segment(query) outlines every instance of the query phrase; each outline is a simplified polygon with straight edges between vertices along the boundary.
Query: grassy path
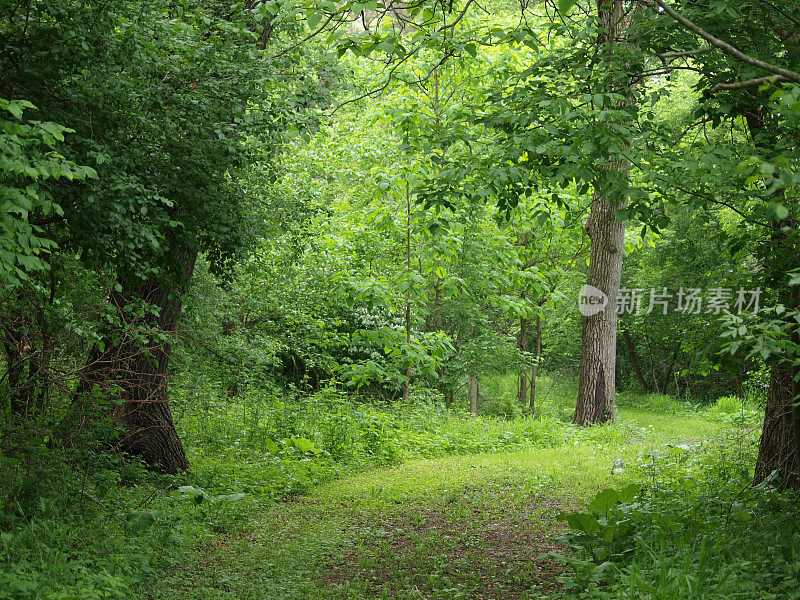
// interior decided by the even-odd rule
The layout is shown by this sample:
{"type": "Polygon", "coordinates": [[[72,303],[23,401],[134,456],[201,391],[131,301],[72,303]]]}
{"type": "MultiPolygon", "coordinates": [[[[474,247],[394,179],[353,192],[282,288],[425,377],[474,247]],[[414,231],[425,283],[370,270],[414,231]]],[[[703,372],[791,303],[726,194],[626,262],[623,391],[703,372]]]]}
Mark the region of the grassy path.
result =
{"type": "Polygon", "coordinates": [[[556,548],[552,537],[562,529],[556,514],[625,476],[611,474],[615,461],[634,461],[650,449],[672,442],[704,440],[716,434],[719,426],[698,416],[670,416],[642,410],[621,410],[620,421],[608,435],[590,437],[562,447],[412,461],[396,467],[374,470],[321,485],[306,496],[275,505],[273,509],[257,517],[245,531],[221,535],[202,546],[196,560],[160,582],[148,597],[161,598],[247,600],[308,599],[388,600],[437,599],[523,600],[557,594],[559,565],[539,556],[556,548]]]}

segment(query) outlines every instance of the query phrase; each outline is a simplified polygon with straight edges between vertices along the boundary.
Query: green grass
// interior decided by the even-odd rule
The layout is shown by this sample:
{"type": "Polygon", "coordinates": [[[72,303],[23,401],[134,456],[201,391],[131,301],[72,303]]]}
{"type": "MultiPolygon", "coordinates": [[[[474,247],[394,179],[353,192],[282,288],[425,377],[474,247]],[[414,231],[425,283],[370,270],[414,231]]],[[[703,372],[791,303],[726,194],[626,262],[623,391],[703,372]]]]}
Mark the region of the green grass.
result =
{"type": "MultiPolygon", "coordinates": [[[[66,598],[307,599],[489,598],[522,600],[562,593],[558,577],[569,574],[561,563],[539,556],[560,549],[553,538],[565,532],[557,514],[576,509],[600,489],[633,481],[661,482],[674,468],[677,482],[683,454],[699,455],[716,444],[685,450],[679,446],[724,437],[723,433],[752,423],[753,414],[739,411],[730,399],[705,410],[668,397],[621,394],[617,423],[583,429],[570,424],[575,392],[574,382],[555,378],[540,378],[536,418],[525,416],[515,404],[514,378],[497,378],[483,389],[480,406],[512,406],[516,417],[470,416],[458,408],[447,409],[425,392],[406,405],[383,406],[359,402],[333,389],[298,399],[266,398],[253,394],[238,400],[176,397],[177,422],[194,470],[182,479],[148,475],[138,465],[97,452],[73,457],[51,455],[44,445],[15,467],[16,483],[3,493],[21,506],[0,536],[0,599],[66,598]]],[[[735,450],[742,458],[752,449],[743,445],[735,450]]]]}
{"type": "Polygon", "coordinates": [[[285,502],[274,504],[242,526],[200,543],[193,562],[172,572],[149,592],[153,598],[228,599],[340,598],[353,600],[431,598],[534,598],[560,593],[557,578],[565,569],[553,560],[538,557],[557,548],[552,538],[564,530],[555,517],[561,510],[574,509],[601,489],[641,478],[656,451],[669,452],[669,445],[708,440],[720,434],[726,424],[706,418],[699,410],[666,398],[623,398],[616,424],[582,429],[565,422],[574,390],[547,379],[538,419],[469,418],[457,413],[404,411],[398,436],[418,440],[417,449],[404,447],[393,464],[364,469],[354,467],[352,474],[328,479],[285,502]],[[453,454],[431,458],[413,458],[415,452],[453,454]],[[447,442],[451,435],[467,440],[460,446],[447,442]],[[473,454],[471,439],[483,440],[473,454]]]}

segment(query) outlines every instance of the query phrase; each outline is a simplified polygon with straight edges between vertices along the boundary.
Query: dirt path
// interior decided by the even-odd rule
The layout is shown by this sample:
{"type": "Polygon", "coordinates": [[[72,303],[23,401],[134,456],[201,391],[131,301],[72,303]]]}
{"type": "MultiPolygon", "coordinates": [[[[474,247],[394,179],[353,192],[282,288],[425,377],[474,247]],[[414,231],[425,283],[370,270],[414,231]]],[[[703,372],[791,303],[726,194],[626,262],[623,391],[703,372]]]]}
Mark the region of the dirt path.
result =
{"type": "Polygon", "coordinates": [[[350,531],[356,542],[343,556],[328,562],[319,580],[335,598],[340,591],[355,587],[363,591],[363,598],[470,598],[508,600],[531,598],[557,589],[561,567],[552,560],[540,556],[560,549],[551,537],[562,528],[555,516],[565,508],[565,501],[538,496],[519,497],[508,487],[465,488],[461,493],[453,493],[437,504],[399,506],[361,520],[350,531]]]}

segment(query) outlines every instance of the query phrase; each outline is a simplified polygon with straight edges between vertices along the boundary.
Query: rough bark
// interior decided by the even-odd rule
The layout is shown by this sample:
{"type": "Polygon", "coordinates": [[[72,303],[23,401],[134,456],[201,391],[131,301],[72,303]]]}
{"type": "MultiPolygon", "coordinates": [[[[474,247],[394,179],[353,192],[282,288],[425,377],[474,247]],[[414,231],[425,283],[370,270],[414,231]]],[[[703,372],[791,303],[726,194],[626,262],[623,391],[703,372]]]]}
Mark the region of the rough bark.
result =
{"type": "MultiPolygon", "coordinates": [[[[619,192],[619,182],[627,180],[628,164],[609,156],[607,167],[609,174],[607,183],[595,191],[586,227],[590,240],[590,260],[587,284],[600,290],[607,296],[607,303],[603,312],[583,318],[579,390],[573,422],[582,425],[615,420],[615,377],[617,324],[616,303],[621,277],[625,224],[617,220],[617,210],[626,207],[625,195],[619,192]]],[[[604,0],[598,0],[597,8],[603,30],[598,43],[608,48],[608,62],[614,63],[615,46],[624,40],[627,24],[622,1],[616,0],[609,4],[604,0]]],[[[619,87],[629,85],[628,81],[613,85],[619,87]]],[[[609,91],[622,92],[626,90],[617,89],[609,91]]]]}
{"type": "Polygon", "coordinates": [[[605,308],[597,314],[583,318],[583,323],[578,397],[573,422],[582,425],[605,422],[615,419],[615,378],[617,323],[616,301],[620,285],[625,225],[617,220],[616,213],[620,206],[600,193],[596,193],[587,226],[591,240],[590,261],[587,283],[601,290],[609,298],[605,308]]]}
{"type": "Polygon", "coordinates": [[[793,386],[792,369],[786,365],[772,367],[764,424],[759,446],[759,452],[756,464],[754,481],[759,484],[776,471],[780,478],[782,487],[798,489],[800,485],[800,464],[797,451],[797,437],[795,431],[793,413],[793,386]]]}
{"type": "MultiPolygon", "coordinates": [[[[797,364],[782,362],[772,365],[770,385],[754,478],[755,483],[759,483],[776,470],[783,488],[800,489],[800,375],[797,364]]],[[[800,331],[794,322],[786,318],[792,328],[791,339],[795,348],[800,347],[800,331]]],[[[796,286],[789,296],[790,306],[798,307],[800,291],[796,286]]]]}
{"type": "Polygon", "coordinates": [[[113,419],[123,430],[120,442],[120,449],[142,457],[146,464],[166,473],[176,473],[188,470],[189,464],[174,425],[168,402],[167,376],[171,351],[170,338],[174,335],[182,304],[183,284],[189,280],[193,271],[196,255],[186,253],[175,257],[181,268],[180,283],[165,285],[159,282],[150,282],[143,285],[133,286],[122,283],[122,291],[113,293],[112,301],[122,316],[123,306],[132,301],[144,301],[158,308],[158,315],[151,314],[137,325],[154,330],[145,340],[137,339],[125,332],[119,340],[108,339],[102,350],[93,350],[77,387],[74,405],[78,411],[77,419],[72,420],[72,425],[81,430],[94,413],[93,400],[99,396],[116,398],[118,404],[113,411],[113,419]]]}

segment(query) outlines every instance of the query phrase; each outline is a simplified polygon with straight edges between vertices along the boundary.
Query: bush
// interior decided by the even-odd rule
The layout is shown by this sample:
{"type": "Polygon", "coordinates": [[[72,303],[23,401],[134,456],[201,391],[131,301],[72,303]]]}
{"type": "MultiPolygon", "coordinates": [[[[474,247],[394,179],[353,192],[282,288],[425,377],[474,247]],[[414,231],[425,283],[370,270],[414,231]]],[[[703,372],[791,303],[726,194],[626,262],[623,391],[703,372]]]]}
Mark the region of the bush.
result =
{"type": "Polygon", "coordinates": [[[728,423],[741,427],[759,425],[763,415],[763,409],[750,399],[733,396],[725,396],[719,398],[705,410],[705,414],[709,419],[728,423]]]}
{"type": "Polygon", "coordinates": [[[579,597],[596,599],[613,598],[682,600],[744,598],[783,599],[800,597],[800,538],[792,533],[800,526],[800,498],[796,492],[782,492],[768,485],[752,486],[749,466],[754,462],[755,439],[732,438],[715,444],[692,448],[676,447],[664,455],[643,457],[638,475],[642,483],[619,490],[603,490],[584,511],[563,515],[571,530],[563,539],[570,544],[571,552],[558,558],[573,570],[566,580],[568,587],[579,592],[579,597]]]}

